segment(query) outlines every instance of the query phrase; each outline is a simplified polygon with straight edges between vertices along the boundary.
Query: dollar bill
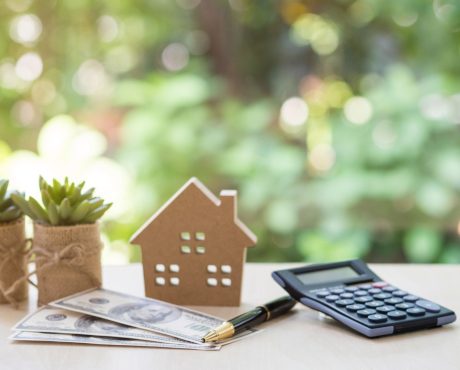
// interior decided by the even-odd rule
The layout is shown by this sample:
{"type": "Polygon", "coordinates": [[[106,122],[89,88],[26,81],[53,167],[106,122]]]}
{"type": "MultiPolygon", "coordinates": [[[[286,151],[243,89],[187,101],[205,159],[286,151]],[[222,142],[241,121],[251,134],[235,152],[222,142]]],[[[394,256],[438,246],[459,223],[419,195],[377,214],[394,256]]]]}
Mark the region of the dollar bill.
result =
{"type": "Polygon", "coordinates": [[[31,332],[17,331],[9,337],[10,340],[21,341],[55,342],[97,345],[122,346],[161,348],[197,350],[219,350],[221,346],[204,346],[191,343],[163,343],[148,341],[110,337],[90,336],[70,334],[31,332]]]}
{"type": "Polygon", "coordinates": [[[174,343],[189,344],[191,343],[179,339],[145,330],[127,326],[116,322],[106,320],[93,316],[63,309],[45,306],[30,314],[15,325],[12,330],[51,333],[71,334],[97,336],[114,337],[142,340],[166,343],[174,343]]]}
{"type": "Polygon", "coordinates": [[[150,298],[143,298],[99,288],[95,288],[50,303],[51,306],[94,316],[107,320],[177,338],[194,343],[202,343],[201,339],[208,331],[221,324],[223,320],[203,313],[150,298]]]}

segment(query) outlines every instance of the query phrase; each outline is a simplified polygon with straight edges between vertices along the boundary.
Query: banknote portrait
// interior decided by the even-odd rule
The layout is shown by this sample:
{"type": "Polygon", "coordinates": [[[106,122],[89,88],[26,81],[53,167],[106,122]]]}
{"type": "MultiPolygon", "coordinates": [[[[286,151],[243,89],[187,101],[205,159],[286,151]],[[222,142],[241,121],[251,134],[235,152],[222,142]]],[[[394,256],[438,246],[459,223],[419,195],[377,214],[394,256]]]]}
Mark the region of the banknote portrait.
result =
{"type": "Polygon", "coordinates": [[[89,315],[85,315],[77,319],[75,323],[75,328],[78,330],[86,330],[91,327],[95,327],[101,329],[106,332],[113,332],[111,333],[121,332],[125,331],[127,327],[124,325],[106,320],[100,319],[89,315]]]}
{"type": "Polygon", "coordinates": [[[181,311],[174,307],[170,306],[152,303],[129,303],[114,307],[109,312],[109,316],[119,319],[130,320],[142,324],[163,324],[175,321],[181,317],[181,311]]]}

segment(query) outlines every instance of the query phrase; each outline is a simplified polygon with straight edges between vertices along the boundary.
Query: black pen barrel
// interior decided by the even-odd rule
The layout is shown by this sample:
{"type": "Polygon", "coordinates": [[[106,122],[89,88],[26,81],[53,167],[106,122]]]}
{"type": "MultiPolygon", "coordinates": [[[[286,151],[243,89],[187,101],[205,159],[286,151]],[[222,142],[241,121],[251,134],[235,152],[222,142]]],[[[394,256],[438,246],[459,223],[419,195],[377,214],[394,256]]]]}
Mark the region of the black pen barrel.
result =
{"type": "Polygon", "coordinates": [[[264,306],[269,312],[269,317],[266,319],[272,319],[282,315],[289,311],[297,302],[296,300],[289,296],[284,296],[265,304],[264,306]]]}
{"type": "Polygon", "coordinates": [[[289,296],[284,296],[277,299],[267,303],[263,306],[259,306],[228,321],[234,326],[235,334],[239,333],[244,330],[262,323],[265,321],[270,320],[283,314],[290,310],[290,309],[298,302],[289,296]]]}
{"type": "Polygon", "coordinates": [[[257,325],[266,321],[267,316],[267,312],[264,308],[259,306],[252,310],[242,314],[228,321],[233,324],[235,330],[235,334],[237,334],[244,330],[257,325]]]}

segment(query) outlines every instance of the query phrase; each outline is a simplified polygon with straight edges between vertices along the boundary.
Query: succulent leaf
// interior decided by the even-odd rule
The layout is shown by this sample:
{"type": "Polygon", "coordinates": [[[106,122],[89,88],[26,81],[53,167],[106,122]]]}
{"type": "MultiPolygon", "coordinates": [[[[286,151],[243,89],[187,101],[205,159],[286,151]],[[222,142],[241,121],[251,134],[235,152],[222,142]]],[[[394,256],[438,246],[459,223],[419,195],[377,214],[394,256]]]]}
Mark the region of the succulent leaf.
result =
{"type": "Polygon", "coordinates": [[[68,198],[65,198],[61,203],[59,207],[59,214],[62,219],[68,219],[72,212],[72,209],[71,204],[68,198]]]}
{"type": "Polygon", "coordinates": [[[15,196],[21,196],[21,194],[17,192],[9,192],[8,189],[9,181],[4,179],[0,179],[0,222],[10,222],[20,218],[23,214],[20,207],[19,207],[14,203],[12,198],[15,196]]]}
{"type": "Polygon", "coordinates": [[[58,225],[60,220],[59,215],[58,209],[54,203],[49,203],[48,208],[47,206],[48,216],[49,220],[52,225],[58,225]]]}
{"type": "MultiPolygon", "coordinates": [[[[94,188],[84,191],[83,188],[86,183],[83,182],[78,185],[67,178],[61,183],[55,179],[49,184],[40,176],[39,183],[42,203],[40,204],[35,198],[31,197],[27,199],[22,194],[13,194],[10,203],[4,203],[0,197],[0,222],[1,220],[2,210],[7,210],[10,215],[9,206],[13,204],[21,211],[30,217],[35,221],[44,223],[55,226],[94,223],[110,208],[111,204],[104,204],[104,200],[98,197],[93,197],[94,188]]],[[[0,191],[3,186],[3,182],[0,182],[0,191]]]]}
{"type": "Polygon", "coordinates": [[[108,203],[110,204],[105,204],[99,207],[90,213],[85,217],[85,222],[88,223],[92,223],[98,220],[112,205],[112,203],[108,203]]]}

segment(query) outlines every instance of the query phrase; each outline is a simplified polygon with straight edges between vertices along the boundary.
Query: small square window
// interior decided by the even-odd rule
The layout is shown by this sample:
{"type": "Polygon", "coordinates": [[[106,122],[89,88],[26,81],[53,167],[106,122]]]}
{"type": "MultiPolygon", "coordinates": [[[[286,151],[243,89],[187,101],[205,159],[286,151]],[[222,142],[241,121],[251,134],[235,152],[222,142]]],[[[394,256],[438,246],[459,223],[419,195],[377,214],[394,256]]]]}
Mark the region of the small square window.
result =
{"type": "Polygon", "coordinates": [[[155,281],[156,285],[164,286],[165,284],[165,279],[162,277],[156,277],[155,281]]]}
{"type": "Polygon", "coordinates": [[[213,287],[217,286],[217,279],[213,278],[208,278],[207,281],[208,286],[212,286],[213,287]]]}
{"type": "Polygon", "coordinates": [[[208,265],[207,268],[208,273],[216,273],[217,271],[217,266],[215,265],[208,265]]]}
{"type": "Polygon", "coordinates": [[[189,232],[181,232],[180,237],[181,235],[181,240],[187,240],[185,241],[191,240],[191,236],[189,232]]]}
{"type": "Polygon", "coordinates": [[[232,269],[230,265],[222,265],[221,268],[222,273],[229,274],[231,273],[232,269]]]}
{"type": "Polygon", "coordinates": [[[223,286],[227,287],[231,286],[231,279],[227,278],[223,278],[222,280],[221,278],[221,282],[223,286]]]}
{"type": "Polygon", "coordinates": [[[206,237],[205,233],[203,232],[196,232],[195,235],[195,239],[199,241],[204,241],[206,237]]]}
{"type": "Polygon", "coordinates": [[[158,272],[164,272],[165,270],[165,265],[163,264],[156,264],[155,267],[155,271],[158,272]]]}
{"type": "Polygon", "coordinates": [[[197,246],[196,249],[196,253],[199,254],[204,254],[206,250],[207,249],[203,246],[197,246]]]}
{"type": "Polygon", "coordinates": [[[181,248],[181,253],[185,254],[189,254],[191,253],[191,249],[190,246],[184,245],[182,245],[181,248]]]}
{"type": "Polygon", "coordinates": [[[171,277],[170,280],[170,284],[174,286],[178,286],[180,282],[180,279],[177,277],[171,277]]]}
{"type": "Polygon", "coordinates": [[[178,264],[171,264],[169,267],[170,272],[174,272],[176,273],[180,271],[180,268],[178,264]]]}

